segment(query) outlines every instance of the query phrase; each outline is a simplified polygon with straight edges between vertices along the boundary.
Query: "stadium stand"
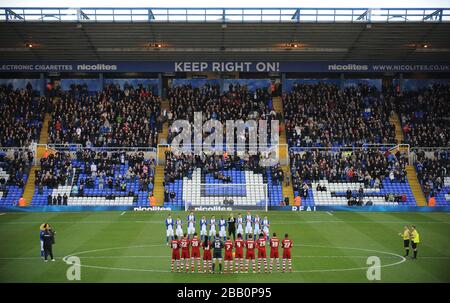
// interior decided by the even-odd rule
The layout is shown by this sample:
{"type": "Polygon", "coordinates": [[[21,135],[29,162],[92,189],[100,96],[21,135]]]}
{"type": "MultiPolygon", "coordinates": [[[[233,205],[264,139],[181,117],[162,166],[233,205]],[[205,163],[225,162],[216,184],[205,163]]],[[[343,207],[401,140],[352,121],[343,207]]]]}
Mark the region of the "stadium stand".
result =
{"type": "Polygon", "coordinates": [[[430,87],[408,92],[398,98],[397,108],[401,116],[401,120],[406,143],[408,143],[412,146],[431,147],[446,147],[450,146],[450,137],[449,133],[450,121],[447,114],[450,112],[450,84],[444,85],[437,84],[430,87]]]}
{"type": "Polygon", "coordinates": [[[396,143],[395,136],[395,128],[389,121],[392,105],[389,99],[385,99],[375,88],[364,85],[348,88],[342,91],[336,85],[321,83],[317,84],[295,84],[293,90],[284,96],[284,110],[288,140],[290,146],[330,147],[335,146],[361,146],[365,144],[381,144],[396,143]]]}
{"type": "Polygon", "coordinates": [[[267,168],[260,165],[260,155],[251,156],[247,154],[242,157],[235,155],[226,156],[212,155],[195,156],[183,153],[177,154],[168,150],[166,154],[165,174],[165,194],[164,200],[167,205],[183,205],[187,202],[193,205],[197,204],[220,205],[226,197],[232,199],[236,205],[265,205],[268,198],[267,205],[278,206],[283,199],[281,185],[282,175],[279,166],[267,168]],[[223,186],[212,186],[216,184],[237,185],[229,190],[223,186]],[[267,184],[267,199],[266,196],[264,184],[267,184]]]}
{"type": "Polygon", "coordinates": [[[41,127],[45,111],[47,99],[43,97],[35,97],[31,87],[28,89],[14,90],[12,86],[2,86],[0,89],[0,110],[2,118],[0,121],[0,146],[19,147],[25,147],[38,140],[41,127]]]}
{"type": "Polygon", "coordinates": [[[162,129],[161,120],[160,98],[143,88],[121,90],[118,86],[110,85],[104,90],[91,95],[85,90],[74,89],[66,92],[59,98],[55,99],[53,105],[54,110],[49,132],[50,143],[64,144],[69,143],[76,143],[89,147],[94,146],[123,147],[136,147],[157,146],[157,131],[162,129]]]}
{"type": "MultiPolygon", "coordinates": [[[[251,119],[265,119],[269,120],[278,116],[273,109],[272,99],[266,88],[258,88],[253,92],[248,90],[247,85],[230,84],[227,91],[220,93],[220,88],[213,85],[206,84],[202,87],[193,88],[191,85],[183,85],[173,88],[168,91],[168,98],[170,106],[170,111],[168,115],[169,123],[176,120],[183,119],[193,121],[194,112],[202,112],[204,119],[208,120],[212,119],[221,121],[225,125],[226,120],[237,120],[241,119],[245,121],[251,119]]],[[[168,142],[171,142],[176,133],[169,130],[168,142]]]]}
{"type": "Polygon", "coordinates": [[[32,163],[34,158],[33,154],[29,149],[28,151],[15,149],[16,150],[0,151],[0,205],[17,205],[19,199],[22,197],[25,184],[27,180],[28,172],[32,163]]]}
{"type": "Polygon", "coordinates": [[[347,151],[302,150],[300,149],[296,152],[291,152],[291,170],[293,174],[294,191],[296,196],[301,196],[304,205],[359,205],[374,204],[388,205],[394,202],[409,205],[415,205],[414,197],[407,181],[405,167],[407,163],[407,157],[400,152],[393,154],[388,151],[372,150],[363,150],[359,149],[347,151]]]}
{"type": "Polygon", "coordinates": [[[446,149],[441,151],[428,152],[422,151],[418,152],[415,164],[417,171],[418,177],[425,195],[428,201],[433,197],[435,198],[435,206],[444,206],[450,204],[450,152],[446,149]]]}
{"type": "Polygon", "coordinates": [[[105,205],[109,206],[118,205],[137,205],[144,206],[150,204],[148,199],[153,189],[153,181],[155,169],[155,161],[145,157],[143,152],[113,152],[86,150],[78,150],[75,156],[70,153],[59,153],[46,159],[41,159],[42,170],[37,174],[36,188],[32,203],[34,205],[105,205]],[[64,196],[68,198],[64,202],[64,196]]]}
{"type": "Polygon", "coordinates": [[[128,13],[113,9],[76,9],[59,8],[54,11],[0,8],[0,29],[6,47],[1,50],[0,79],[0,145],[5,151],[0,161],[1,205],[13,205],[23,194],[32,205],[148,205],[150,194],[156,196],[157,204],[173,205],[219,203],[224,196],[234,198],[244,205],[255,204],[284,205],[286,197],[307,206],[331,204],[425,205],[425,200],[436,200],[436,205],[448,205],[449,189],[448,165],[450,94],[448,55],[445,50],[449,50],[447,10],[425,11],[380,9],[381,15],[369,9],[334,10],[334,14],[324,9],[288,9],[270,13],[267,9],[224,9],[217,14],[206,8],[194,14],[187,9],[174,15],[174,8],[158,14],[149,9],[143,12],[130,8],[128,13]],[[279,151],[284,150],[276,166],[264,167],[259,164],[263,156],[203,154],[197,158],[189,154],[181,155],[168,147],[181,129],[170,129],[175,120],[185,119],[192,122],[194,112],[202,112],[204,120],[269,120],[280,120],[279,151]],[[147,33],[149,22],[153,22],[154,37],[162,41],[149,41],[147,33]],[[5,147],[30,148],[25,154],[5,147]],[[54,37],[61,37],[59,47],[53,47],[54,37]],[[228,39],[210,39],[226,34],[228,39]],[[234,185],[229,194],[226,184],[234,185]],[[33,41],[23,41],[23,37],[30,37],[33,41]],[[416,37],[423,37],[424,41],[415,41],[416,37]],[[272,29],[277,35],[267,35],[272,29]],[[397,35],[405,31],[412,35],[397,35]]]}

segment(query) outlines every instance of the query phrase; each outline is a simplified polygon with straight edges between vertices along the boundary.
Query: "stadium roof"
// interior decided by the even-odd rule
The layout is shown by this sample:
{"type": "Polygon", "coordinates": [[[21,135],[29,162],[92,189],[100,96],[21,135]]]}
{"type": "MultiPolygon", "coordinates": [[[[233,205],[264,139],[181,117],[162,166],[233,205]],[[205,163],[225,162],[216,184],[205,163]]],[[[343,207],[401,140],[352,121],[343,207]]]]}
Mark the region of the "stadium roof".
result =
{"type": "Polygon", "coordinates": [[[0,55],[3,60],[203,60],[387,60],[422,62],[429,61],[450,61],[450,9],[303,9],[299,8],[285,9],[234,9],[190,9],[186,8],[108,9],[83,8],[79,9],[55,8],[48,9],[0,8],[0,55]]]}

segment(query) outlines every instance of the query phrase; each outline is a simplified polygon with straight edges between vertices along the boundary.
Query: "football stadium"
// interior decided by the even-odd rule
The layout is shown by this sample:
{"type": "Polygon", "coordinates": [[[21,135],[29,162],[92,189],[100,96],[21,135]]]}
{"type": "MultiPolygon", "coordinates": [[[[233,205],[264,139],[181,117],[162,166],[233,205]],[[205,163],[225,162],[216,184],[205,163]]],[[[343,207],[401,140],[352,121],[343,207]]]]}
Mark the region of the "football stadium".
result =
{"type": "Polygon", "coordinates": [[[244,2],[241,8],[157,7],[19,7],[0,4],[0,282],[56,282],[60,283],[113,282],[221,283],[252,282],[270,283],[327,282],[383,283],[394,282],[450,283],[450,7],[375,8],[310,8],[294,7],[246,8],[244,2]]]}

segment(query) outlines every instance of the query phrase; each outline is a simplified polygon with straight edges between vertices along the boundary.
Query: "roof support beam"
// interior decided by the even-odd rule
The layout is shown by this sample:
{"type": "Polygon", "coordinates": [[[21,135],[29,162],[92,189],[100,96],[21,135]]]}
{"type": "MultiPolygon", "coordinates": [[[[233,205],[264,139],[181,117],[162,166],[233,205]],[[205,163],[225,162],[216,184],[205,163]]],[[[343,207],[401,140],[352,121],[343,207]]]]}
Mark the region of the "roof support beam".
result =
{"type": "Polygon", "coordinates": [[[300,19],[300,9],[297,9],[294,14],[291,18],[291,20],[296,20],[298,23],[300,19]]]}
{"type": "Polygon", "coordinates": [[[442,21],[443,10],[441,9],[439,9],[430,14],[426,16],[424,16],[423,21],[431,20],[442,21]]]}
{"type": "Polygon", "coordinates": [[[10,20],[15,19],[24,20],[23,16],[21,16],[21,15],[14,12],[13,10],[9,9],[5,9],[6,16],[6,20],[10,20]]]}

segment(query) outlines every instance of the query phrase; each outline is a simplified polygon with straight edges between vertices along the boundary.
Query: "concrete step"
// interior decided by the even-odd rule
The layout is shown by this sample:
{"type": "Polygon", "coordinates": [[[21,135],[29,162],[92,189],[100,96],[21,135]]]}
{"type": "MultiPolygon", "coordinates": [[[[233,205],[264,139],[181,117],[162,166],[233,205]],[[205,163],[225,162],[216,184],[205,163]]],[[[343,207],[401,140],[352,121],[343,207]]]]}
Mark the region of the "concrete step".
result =
{"type": "Polygon", "coordinates": [[[413,194],[416,201],[417,206],[425,206],[427,205],[426,198],[423,192],[416,173],[415,167],[411,165],[406,165],[407,178],[413,194]]]}
{"type": "Polygon", "coordinates": [[[23,196],[27,204],[30,205],[35,191],[35,180],[36,170],[41,169],[39,168],[41,167],[36,165],[31,167],[29,175],[27,181],[25,185],[23,196]]]}
{"type": "Polygon", "coordinates": [[[163,184],[164,178],[164,166],[156,166],[155,173],[153,194],[156,199],[157,205],[163,205],[164,201],[164,188],[163,184]]]}
{"type": "Polygon", "coordinates": [[[47,144],[48,142],[48,129],[51,119],[51,115],[48,113],[46,113],[44,117],[43,125],[41,131],[40,130],[39,144],[47,144]]]}
{"type": "Polygon", "coordinates": [[[395,127],[395,137],[398,143],[402,143],[404,139],[404,136],[402,128],[400,119],[398,114],[394,112],[391,116],[390,119],[390,123],[394,125],[395,127]]]}
{"type": "MultiPolygon", "coordinates": [[[[283,199],[286,197],[290,198],[289,199],[289,204],[292,205],[293,205],[294,201],[294,193],[292,183],[292,179],[289,185],[290,186],[286,186],[284,182],[283,183],[282,189],[283,199]]],[[[283,170],[285,176],[288,175],[290,176],[290,170],[289,166],[282,166],[282,170],[283,170]]]]}

